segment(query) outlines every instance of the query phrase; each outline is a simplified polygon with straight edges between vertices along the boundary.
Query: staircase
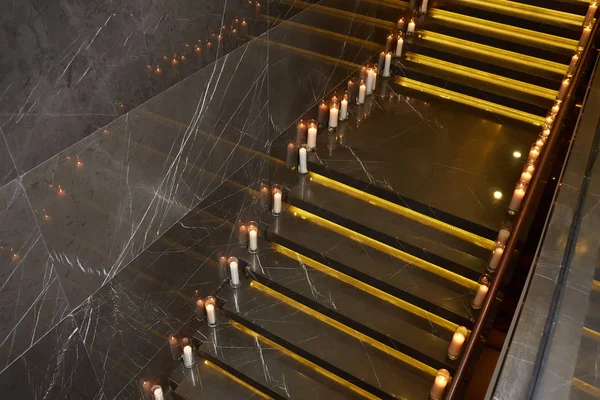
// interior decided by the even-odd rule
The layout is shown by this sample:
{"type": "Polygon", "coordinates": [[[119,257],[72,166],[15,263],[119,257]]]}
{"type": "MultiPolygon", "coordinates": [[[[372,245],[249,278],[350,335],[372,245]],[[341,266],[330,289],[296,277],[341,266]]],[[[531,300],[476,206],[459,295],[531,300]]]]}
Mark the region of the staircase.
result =
{"type": "MultiPolygon", "coordinates": [[[[378,77],[377,91],[363,106],[350,105],[350,118],[333,133],[319,132],[316,151],[309,154],[307,175],[297,174],[295,152],[287,153],[296,143],[295,125],[273,142],[271,154],[258,154],[240,144],[221,141],[217,145],[242,150],[240,156],[259,157],[269,162],[273,183],[283,184],[283,209],[279,216],[271,215],[271,200],[252,190],[255,205],[241,215],[243,227],[223,211],[243,190],[232,176],[213,196],[223,199],[217,206],[194,210],[186,220],[214,221],[210,237],[213,242],[234,243],[226,256],[237,256],[242,274],[240,287],[233,288],[226,279],[216,293],[216,327],[207,326],[201,307],[192,337],[196,368],[179,367],[169,378],[172,398],[189,400],[221,398],[310,399],[429,399],[433,384],[454,374],[460,360],[449,356],[449,346],[458,330],[468,336],[478,312],[474,304],[484,279],[510,196],[491,198],[492,181],[503,193],[510,193],[525,161],[515,155],[526,152],[543,128],[576,52],[589,2],[574,1],[439,0],[417,19],[415,35],[405,37],[403,56],[394,60],[392,78],[378,77]],[[405,126],[428,126],[435,139],[424,132],[400,140],[385,127],[405,126]],[[258,251],[248,251],[247,222],[258,220],[258,251]],[[485,149],[469,144],[489,142],[492,135],[499,149],[485,149]],[[441,178],[432,178],[441,163],[453,173],[441,178]],[[485,211],[469,206],[473,196],[485,211]],[[478,165],[468,172],[463,164],[478,165]]],[[[346,54],[342,65],[352,71],[347,78],[355,79],[365,61],[383,50],[387,35],[396,30],[399,17],[410,20],[409,3],[397,0],[366,0],[356,9],[341,1],[308,2],[281,0],[281,5],[294,10],[291,21],[281,20],[276,12],[260,15],[275,31],[280,25],[298,34],[274,36],[269,45],[284,53],[337,64],[340,51],[346,54]],[[308,44],[320,40],[322,52],[314,52],[308,44]],[[341,21],[355,21],[350,30],[345,28],[341,21]]],[[[197,252],[205,259],[212,257],[179,237],[171,241],[197,252]]],[[[156,123],[185,127],[185,121],[169,121],[148,113],[156,123]]],[[[227,262],[215,266],[224,278],[227,262]]],[[[316,118],[315,107],[303,117],[316,118]]],[[[337,95],[347,88],[341,82],[337,95]]]]}

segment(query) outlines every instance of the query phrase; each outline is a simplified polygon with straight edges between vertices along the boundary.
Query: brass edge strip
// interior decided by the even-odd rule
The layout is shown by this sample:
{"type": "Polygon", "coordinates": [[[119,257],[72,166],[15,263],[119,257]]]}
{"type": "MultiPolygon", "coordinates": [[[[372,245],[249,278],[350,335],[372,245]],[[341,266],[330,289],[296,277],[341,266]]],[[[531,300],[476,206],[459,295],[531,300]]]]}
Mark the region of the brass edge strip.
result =
{"type": "Polygon", "coordinates": [[[394,81],[402,86],[415,90],[427,93],[449,100],[493,113],[525,122],[538,126],[543,126],[545,119],[543,116],[539,116],[515,109],[497,104],[481,99],[462,94],[407,78],[399,77],[394,81]]]}
{"type": "Polygon", "coordinates": [[[256,281],[252,281],[250,285],[260,291],[316,319],[333,327],[334,328],[371,346],[422,372],[433,377],[437,376],[437,370],[382,343],[349,327],[294,300],[256,281]]]}
{"type": "Polygon", "coordinates": [[[356,242],[363,244],[403,261],[411,264],[423,270],[436,275],[474,291],[477,287],[477,282],[417,257],[364,235],[294,206],[290,206],[287,211],[293,214],[293,215],[312,222],[324,228],[337,233],[356,242]]]}
{"type": "Polygon", "coordinates": [[[204,364],[213,369],[224,375],[238,384],[248,389],[253,392],[260,397],[267,400],[272,400],[274,399],[253,386],[244,381],[215,364],[207,360],[204,360],[204,364]]]}
{"type": "Polygon", "coordinates": [[[584,326],[583,331],[583,336],[598,342],[600,342],[600,332],[598,332],[589,328],[584,326]]]}
{"type": "Polygon", "coordinates": [[[578,389],[593,397],[598,398],[600,398],[600,388],[594,386],[577,378],[573,378],[573,386],[578,389]]]}
{"type": "Polygon", "coordinates": [[[365,201],[372,205],[382,208],[390,212],[394,213],[451,235],[486,249],[491,250],[496,246],[494,241],[480,236],[429,216],[422,214],[411,209],[386,200],[371,194],[318,174],[311,172],[309,174],[310,180],[316,183],[344,193],[360,200],[365,201]]]}

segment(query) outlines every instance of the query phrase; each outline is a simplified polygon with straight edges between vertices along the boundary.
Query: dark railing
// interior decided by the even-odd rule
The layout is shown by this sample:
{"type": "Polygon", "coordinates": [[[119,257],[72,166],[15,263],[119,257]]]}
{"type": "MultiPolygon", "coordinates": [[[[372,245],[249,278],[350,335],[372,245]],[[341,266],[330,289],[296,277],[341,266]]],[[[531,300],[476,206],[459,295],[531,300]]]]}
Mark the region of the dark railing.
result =
{"type": "Polygon", "coordinates": [[[511,233],[506,243],[505,248],[487,295],[474,324],[474,326],[465,346],[459,365],[453,376],[446,393],[446,400],[454,400],[459,398],[462,383],[466,376],[472,359],[476,351],[485,326],[493,309],[494,302],[502,284],[504,275],[512,261],[520,236],[524,234],[527,227],[527,220],[536,213],[537,201],[545,187],[545,182],[543,177],[547,175],[552,167],[551,157],[556,150],[559,143],[559,134],[563,126],[565,117],[575,98],[574,94],[581,80],[584,70],[593,48],[599,23],[594,23],[589,40],[580,58],[567,93],[564,98],[551,130],[548,141],[540,155],[538,163],[530,182],[520,210],[515,217],[511,233]]]}

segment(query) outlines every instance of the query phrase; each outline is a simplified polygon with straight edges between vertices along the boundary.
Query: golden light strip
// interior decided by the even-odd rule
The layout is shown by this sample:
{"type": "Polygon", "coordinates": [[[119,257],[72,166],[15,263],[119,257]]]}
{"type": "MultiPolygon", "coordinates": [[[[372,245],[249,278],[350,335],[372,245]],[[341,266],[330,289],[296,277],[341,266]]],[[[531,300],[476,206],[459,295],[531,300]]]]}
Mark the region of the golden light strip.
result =
{"type": "Polygon", "coordinates": [[[334,374],[327,370],[274,342],[262,335],[232,320],[230,324],[237,329],[252,337],[256,338],[267,345],[276,349],[293,359],[297,362],[311,369],[342,386],[370,400],[377,400],[379,398],[359,387],[334,374]]]}
{"type": "Polygon", "coordinates": [[[338,33],[323,29],[318,28],[311,26],[290,21],[283,21],[276,17],[267,16],[268,19],[274,22],[281,21],[280,23],[284,22],[286,26],[290,26],[298,29],[302,29],[308,31],[324,36],[326,36],[338,40],[342,42],[348,42],[356,44],[361,46],[361,47],[377,51],[382,50],[384,47],[376,43],[369,41],[338,33]]]}
{"type": "Polygon", "coordinates": [[[325,265],[278,244],[272,244],[272,248],[276,251],[290,258],[301,262],[305,265],[365,292],[411,313],[451,332],[455,332],[459,325],[452,322],[414,305],[389,294],[383,291],[325,265]]]}
{"type": "Polygon", "coordinates": [[[309,174],[310,180],[316,183],[330,188],[348,195],[359,200],[365,201],[373,205],[406,218],[410,219],[458,238],[486,249],[491,250],[495,247],[495,241],[480,236],[439,220],[417,212],[411,209],[386,200],[371,194],[318,174],[311,172],[309,174]]]}
{"type": "Polygon", "coordinates": [[[260,397],[267,400],[273,400],[273,398],[267,395],[253,386],[249,384],[215,364],[207,360],[204,360],[204,364],[220,373],[224,375],[238,384],[248,389],[260,397]]]}
{"type": "Polygon", "coordinates": [[[365,2],[373,4],[380,5],[392,8],[400,9],[403,10],[408,8],[409,4],[410,3],[398,0],[364,0],[365,2]]]}
{"type": "Polygon", "coordinates": [[[474,30],[509,38],[516,39],[518,43],[529,42],[540,44],[551,47],[556,47],[576,52],[578,41],[576,40],[552,35],[544,33],[508,25],[447,11],[446,10],[432,9],[428,15],[432,18],[448,22],[452,25],[465,27],[474,30]]]}
{"type": "Polygon", "coordinates": [[[598,388],[588,383],[577,378],[573,378],[573,386],[591,396],[596,398],[600,398],[600,388],[598,388]]]}
{"type": "Polygon", "coordinates": [[[282,302],[287,304],[312,317],[331,326],[336,329],[369,345],[426,374],[433,376],[437,376],[437,370],[403,353],[353,329],[290,298],[256,281],[252,281],[250,285],[260,291],[282,302]]]}
{"type": "Polygon", "coordinates": [[[419,37],[425,40],[443,45],[443,46],[457,49],[509,62],[555,73],[563,76],[567,71],[568,65],[558,63],[514,52],[453,37],[435,32],[427,31],[418,31],[419,37]]]}
{"type": "Polygon", "coordinates": [[[498,75],[456,64],[426,56],[409,52],[405,55],[406,59],[412,62],[427,66],[459,75],[505,88],[512,89],[546,99],[554,100],[557,94],[557,90],[550,89],[498,75]]]}
{"type": "Polygon", "coordinates": [[[404,262],[409,263],[421,269],[461,285],[474,291],[477,287],[477,282],[417,257],[364,235],[294,206],[290,206],[287,211],[294,215],[327,229],[361,244],[368,246],[398,259],[404,262]]]}
{"type": "Polygon", "coordinates": [[[600,291],[600,281],[596,280],[593,280],[592,287],[593,291],[594,290],[600,291]]]}
{"type": "Polygon", "coordinates": [[[476,6],[481,8],[488,9],[523,18],[526,17],[535,20],[580,26],[583,24],[584,16],[582,16],[561,11],[539,7],[523,3],[505,0],[456,0],[456,1],[476,6]]]}
{"type": "Polygon", "coordinates": [[[600,342],[600,332],[598,332],[589,328],[584,326],[583,331],[583,336],[598,342],[600,342]]]}
{"type": "Polygon", "coordinates": [[[403,77],[397,77],[395,81],[399,85],[436,96],[459,103],[507,117],[540,126],[544,125],[545,119],[543,116],[539,116],[505,106],[496,104],[485,100],[473,97],[456,92],[403,77]]]}

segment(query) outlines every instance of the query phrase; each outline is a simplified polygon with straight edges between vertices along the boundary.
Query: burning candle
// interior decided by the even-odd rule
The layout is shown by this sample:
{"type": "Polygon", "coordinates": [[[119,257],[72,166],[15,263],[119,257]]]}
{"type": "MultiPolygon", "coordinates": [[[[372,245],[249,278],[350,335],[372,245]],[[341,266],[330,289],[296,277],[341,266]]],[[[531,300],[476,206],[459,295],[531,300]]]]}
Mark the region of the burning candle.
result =
{"type": "Polygon", "coordinates": [[[579,47],[585,47],[590,37],[591,31],[591,27],[590,25],[586,25],[583,30],[582,33],[581,37],[578,44],[579,47]]]}
{"type": "Polygon", "coordinates": [[[554,120],[554,116],[551,114],[552,115],[548,115],[545,121],[545,123],[547,126],[551,126],[553,124],[554,120]]]}
{"type": "Polygon", "coordinates": [[[240,25],[240,35],[245,38],[246,37],[248,36],[248,25],[245,19],[243,19],[240,25]]]}
{"type": "Polygon", "coordinates": [[[159,386],[154,386],[152,390],[154,398],[154,400],[164,400],[163,392],[161,387],[159,386]]]}
{"type": "Polygon", "coordinates": [[[339,117],[340,121],[343,121],[347,119],[348,113],[348,101],[349,103],[348,97],[349,96],[345,95],[341,102],[340,112],[339,117]]]}
{"type": "Polygon", "coordinates": [[[307,152],[306,148],[303,147],[299,149],[299,172],[300,174],[304,174],[308,173],[307,164],[307,152]]]}
{"type": "Polygon", "coordinates": [[[522,201],[525,195],[526,189],[525,185],[521,183],[519,183],[516,188],[514,192],[513,196],[509,204],[509,209],[512,213],[516,213],[519,209],[522,201]]]}
{"type": "Polygon", "coordinates": [[[293,168],[296,166],[297,162],[297,146],[293,143],[289,143],[287,147],[286,167],[289,168],[293,168]]]}
{"type": "Polygon", "coordinates": [[[269,191],[268,184],[264,182],[261,182],[260,187],[259,193],[260,203],[262,208],[267,208],[268,206],[269,191]]]}
{"type": "Polygon", "coordinates": [[[324,125],[327,121],[327,117],[329,109],[326,104],[324,99],[319,106],[318,111],[318,116],[317,120],[320,127],[324,126],[324,125]]]}
{"type": "Polygon", "coordinates": [[[593,19],[595,15],[597,8],[597,2],[594,1],[589,5],[588,10],[585,17],[583,25],[588,25],[593,19]]]}
{"type": "Polygon", "coordinates": [[[572,57],[571,61],[568,68],[567,73],[568,76],[572,76],[575,70],[577,64],[579,60],[579,54],[574,54],[572,57]]]}
{"type": "Polygon", "coordinates": [[[364,66],[361,68],[360,79],[362,80],[366,79],[367,75],[367,68],[368,67],[364,66]]]}
{"type": "Polygon", "coordinates": [[[378,71],[383,71],[384,64],[385,62],[386,52],[381,52],[379,57],[378,64],[378,71]]]}
{"type": "Polygon", "coordinates": [[[498,235],[497,242],[504,246],[505,246],[508,239],[510,235],[510,231],[507,227],[503,227],[500,231],[498,235]]]}
{"type": "Polygon", "coordinates": [[[238,237],[238,242],[243,245],[245,244],[247,237],[247,229],[245,225],[240,220],[239,224],[238,237]]]}
{"type": "Polygon", "coordinates": [[[529,184],[530,181],[532,177],[532,174],[526,171],[522,173],[521,176],[520,180],[524,182],[525,184],[529,184]]]}
{"type": "Polygon", "coordinates": [[[543,136],[540,136],[538,140],[536,141],[535,146],[540,149],[545,145],[547,138],[543,136]]]}
{"type": "Polygon", "coordinates": [[[350,80],[347,85],[347,87],[348,101],[352,102],[354,99],[356,95],[355,92],[356,87],[355,83],[351,80],[350,80]]]}
{"type": "Polygon", "coordinates": [[[544,137],[548,137],[549,136],[551,132],[550,128],[544,128],[542,132],[542,136],[544,137]]]}
{"type": "Polygon", "coordinates": [[[371,95],[373,91],[373,87],[376,74],[372,68],[369,68],[367,72],[366,91],[366,95],[371,95]]]}
{"type": "Polygon", "coordinates": [[[391,51],[393,41],[394,37],[394,35],[390,33],[387,37],[386,39],[385,52],[386,53],[390,51],[391,51]]]}
{"type": "Polygon", "coordinates": [[[251,221],[248,225],[248,233],[249,237],[248,244],[248,251],[251,253],[256,253],[258,250],[258,227],[256,223],[251,221]]]}
{"type": "Polygon", "coordinates": [[[204,300],[202,299],[197,299],[196,302],[197,315],[200,320],[204,318],[205,317],[205,313],[204,300]]]}
{"type": "Polygon", "coordinates": [[[183,361],[184,367],[188,368],[192,368],[195,364],[193,353],[192,349],[190,345],[186,345],[183,350],[183,361]]]}
{"type": "Polygon", "coordinates": [[[296,142],[299,146],[300,145],[306,142],[307,136],[307,126],[305,122],[302,119],[298,121],[297,126],[297,133],[296,142]]]}
{"type": "Polygon", "coordinates": [[[396,57],[400,57],[402,56],[403,46],[403,41],[404,43],[403,37],[399,36],[398,38],[395,55],[396,57]]]}
{"type": "Polygon", "coordinates": [[[533,146],[529,153],[529,159],[530,161],[535,162],[539,156],[540,152],[540,150],[537,146],[533,146]]]}
{"type": "Polygon", "coordinates": [[[407,34],[407,36],[409,36],[413,35],[415,30],[416,26],[414,19],[411,19],[408,25],[407,34]]]}
{"type": "Polygon", "coordinates": [[[372,87],[372,91],[375,92],[376,90],[376,85],[378,74],[378,69],[374,67],[372,77],[373,82],[372,87]]]}
{"type": "Polygon", "coordinates": [[[496,246],[492,253],[492,255],[489,262],[488,269],[490,271],[495,271],[499,263],[502,256],[504,250],[504,246],[500,243],[496,243],[496,246]]]}
{"type": "Polygon", "coordinates": [[[180,347],[178,341],[174,336],[170,336],[169,341],[170,348],[173,360],[178,360],[181,356],[181,352],[180,347]]]}
{"type": "Polygon", "coordinates": [[[392,54],[391,52],[388,52],[385,57],[385,64],[383,74],[384,77],[389,77],[390,75],[391,62],[392,54]]]}
{"type": "Polygon", "coordinates": [[[316,146],[317,128],[317,122],[313,120],[312,119],[309,123],[308,134],[307,142],[306,142],[308,151],[309,150],[313,150],[316,146]]]}
{"type": "Polygon", "coordinates": [[[420,13],[422,14],[426,14],[428,5],[428,0],[422,0],[420,8],[420,13]]]}
{"type": "Polygon", "coordinates": [[[329,116],[328,131],[332,132],[336,130],[338,125],[339,114],[339,110],[337,105],[338,104],[334,102],[331,106],[329,113],[329,116]]]}
{"type": "Polygon", "coordinates": [[[551,110],[552,114],[556,115],[560,109],[560,103],[555,103],[551,110]]]}
{"type": "Polygon", "coordinates": [[[255,8],[255,16],[256,18],[260,18],[261,10],[261,6],[259,2],[257,2],[255,8]]]}
{"type": "Polygon", "coordinates": [[[486,296],[489,289],[489,288],[486,284],[480,283],[478,286],[477,291],[472,303],[472,308],[476,309],[480,309],[486,296]]]}
{"type": "Polygon", "coordinates": [[[282,208],[282,190],[280,185],[273,185],[273,200],[272,213],[275,217],[276,216],[280,215],[282,208]]]}
{"type": "Polygon", "coordinates": [[[361,81],[360,83],[358,96],[357,99],[357,104],[360,105],[364,104],[366,95],[366,85],[364,81],[361,81]]]}
{"type": "Polygon", "coordinates": [[[405,21],[403,17],[399,19],[397,23],[397,29],[401,31],[403,31],[405,26],[405,21]]]}
{"type": "Polygon", "coordinates": [[[215,308],[214,304],[210,303],[207,303],[205,307],[206,315],[207,317],[207,321],[208,325],[212,327],[216,326],[216,315],[215,308]]]}
{"type": "Polygon", "coordinates": [[[449,344],[447,355],[450,360],[456,360],[460,354],[460,352],[465,341],[468,332],[466,328],[460,325],[456,330],[452,338],[450,345],[449,344]]]}
{"type": "Polygon", "coordinates": [[[446,387],[449,380],[450,376],[449,372],[445,369],[440,369],[436,377],[433,385],[430,391],[430,400],[441,400],[446,387]]]}
{"type": "Polygon", "coordinates": [[[234,288],[240,287],[239,265],[238,259],[235,257],[230,257],[228,260],[230,276],[229,278],[230,286],[234,288]]]}
{"type": "Polygon", "coordinates": [[[523,170],[530,173],[530,174],[534,174],[533,173],[535,169],[534,164],[530,162],[528,162],[523,170]]]}

